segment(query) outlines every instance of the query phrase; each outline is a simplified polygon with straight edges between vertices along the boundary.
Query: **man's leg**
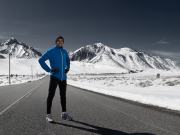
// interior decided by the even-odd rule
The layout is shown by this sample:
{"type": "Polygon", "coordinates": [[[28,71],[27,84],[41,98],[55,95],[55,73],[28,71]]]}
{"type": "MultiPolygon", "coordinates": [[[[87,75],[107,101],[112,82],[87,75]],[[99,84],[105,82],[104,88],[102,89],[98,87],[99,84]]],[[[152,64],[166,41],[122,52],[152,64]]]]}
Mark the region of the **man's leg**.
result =
{"type": "Polygon", "coordinates": [[[66,109],[66,95],[67,81],[65,80],[62,81],[59,81],[60,94],[62,110],[61,117],[63,120],[72,120],[73,119],[71,115],[70,116],[66,109]]]}
{"type": "Polygon", "coordinates": [[[67,84],[66,80],[61,80],[63,81],[59,81],[59,86],[60,94],[60,98],[62,110],[62,112],[66,112],[66,88],[67,84]]]}
{"type": "Polygon", "coordinates": [[[52,76],[50,76],[49,91],[47,99],[47,114],[51,114],[52,101],[54,97],[58,82],[57,78],[56,78],[52,76]]]}

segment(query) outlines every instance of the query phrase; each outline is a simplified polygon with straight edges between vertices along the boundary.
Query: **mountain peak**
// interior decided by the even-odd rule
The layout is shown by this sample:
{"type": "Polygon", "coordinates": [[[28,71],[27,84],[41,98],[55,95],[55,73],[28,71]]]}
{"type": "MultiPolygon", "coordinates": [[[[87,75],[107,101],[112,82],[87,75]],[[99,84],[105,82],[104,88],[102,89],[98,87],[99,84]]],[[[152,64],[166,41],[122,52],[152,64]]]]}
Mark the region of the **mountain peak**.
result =
{"type": "Polygon", "coordinates": [[[14,37],[10,37],[11,41],[12,40],[16,39],[14,37]]]}
{"type": "Polygon", "coordinates": [[[123,52],[127,52],[125,53],[130,52],[136,52],[136,51],[128,47],[123,47],[119,49],[117,49],[123,52]]]}
{"type": "Polygon", "coordinates": [[[16,38],[12,37],[10,38],[3,43],[1,44],[0,49],[0,55],[2,55],[6,57],[7,57],[7,53],[8,55],[11,51],[13,57],[20,58],[37,58],[42,55],[39,51],[36,50],[32,47],[22,42],[18,42],[16,38]]]}
{"type": "Polygon", "coordinates": [[[3,44],[10,45],[15,43],[18,44],[20,43],[17,41],[18,40],[13,37],[9,38],[11,39],[6,40],[3,44]]]}
{"type": "Polygon", "coordinates": [[[105,46],[103,43],[99,42],[93,44],[100,47],[101,46],[105,46]]]}
{"type": "Polygon", "coordinates": [[[97,48],[101,48],[106,46],[102,43],[100,42],[92,44],[85,46],[88,47],[92,47],[96,49],[97,48]]]}

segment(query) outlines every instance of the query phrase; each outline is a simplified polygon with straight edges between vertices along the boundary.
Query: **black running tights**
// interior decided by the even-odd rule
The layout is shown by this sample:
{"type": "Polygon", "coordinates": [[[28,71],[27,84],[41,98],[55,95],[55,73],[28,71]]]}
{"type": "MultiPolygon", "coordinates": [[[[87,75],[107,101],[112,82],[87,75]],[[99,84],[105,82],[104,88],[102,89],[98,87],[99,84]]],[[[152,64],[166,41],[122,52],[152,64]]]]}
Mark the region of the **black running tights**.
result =
{"type": "Polygon", "coordinates": [[[67,84],[66,80],[60,80],[55,77],[51,75],[50,76],[49,89],[48,93],[47,102],[47,114],[50,114],[51,112],[52,103],[55,93],[57,86],[57,85],[59,86],[60,98],[62,110],[62,112],[65,112],[66,110],[66,88],[67,84]]]}

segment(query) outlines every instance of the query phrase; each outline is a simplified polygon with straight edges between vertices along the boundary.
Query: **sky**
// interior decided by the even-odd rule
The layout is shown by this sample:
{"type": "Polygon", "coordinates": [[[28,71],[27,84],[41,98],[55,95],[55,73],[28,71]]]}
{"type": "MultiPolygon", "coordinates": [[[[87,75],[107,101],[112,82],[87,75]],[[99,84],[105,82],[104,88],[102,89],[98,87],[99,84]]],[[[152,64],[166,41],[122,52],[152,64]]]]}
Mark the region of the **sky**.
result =
{"type": "Polygon", "coordinates": [[[168,57],[180,62],[180,0],[73,0],[7,0],[0,0],[0,42],[3,42],[11,37],[15,37],[18,41],[26,43],[43,53],[45,50],[54,45],[54,42],[57,36],[62,35],[65,40],[64,48],[69,51],[73,51],[83,46],[100,42],[113,48],[129,47],[138,50],[147,52],[153,54],[168,57]]]}

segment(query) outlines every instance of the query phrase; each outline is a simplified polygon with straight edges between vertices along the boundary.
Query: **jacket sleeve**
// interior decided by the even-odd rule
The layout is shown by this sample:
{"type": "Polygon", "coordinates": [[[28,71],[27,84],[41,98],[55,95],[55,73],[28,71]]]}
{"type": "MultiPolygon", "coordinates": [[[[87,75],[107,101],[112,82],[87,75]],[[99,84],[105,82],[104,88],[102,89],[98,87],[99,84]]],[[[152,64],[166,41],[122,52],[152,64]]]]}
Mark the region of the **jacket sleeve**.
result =
{"type": "Polygon", "coordinates": [[[69,71],[70,67],[70,60],[67,50],[66,53],[66,58],[67,68],[69,71]]]}
{"type": "Polygon", "coordinates": [[[39,59],[38,61],[41,67],[47,72],[51,72],[51,70],[49,66],[44,62],[49,59],[49,53],[47,50],[39,59]]]}

